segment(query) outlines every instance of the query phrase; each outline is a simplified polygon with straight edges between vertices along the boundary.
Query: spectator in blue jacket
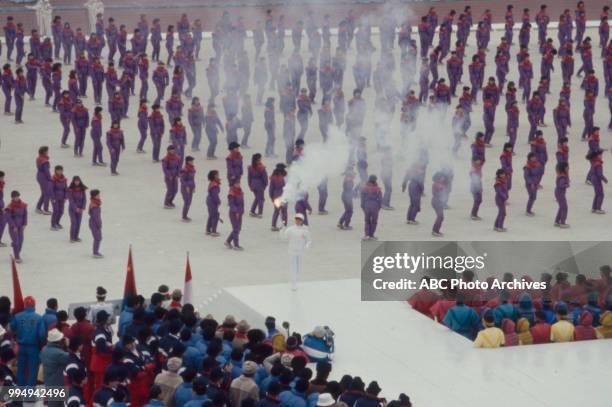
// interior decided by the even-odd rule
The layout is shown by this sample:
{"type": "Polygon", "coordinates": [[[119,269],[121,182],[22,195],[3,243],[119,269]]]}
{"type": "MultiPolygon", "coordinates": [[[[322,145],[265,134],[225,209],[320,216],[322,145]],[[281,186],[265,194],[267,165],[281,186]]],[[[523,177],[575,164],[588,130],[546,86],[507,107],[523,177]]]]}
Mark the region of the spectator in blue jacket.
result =
{"type": "Polygon", "coordinates": [[[162,390],[160,386],[156,384],[154,384],[150,387],[149,394],[149,402],[142,407],[164,407],[163,397],[162,390]]]}
{"type": "Polygon", "coordinates": [[[293,390],[289,390],[281,392],[278,397],[281,402],[283,406],[290,407],[316,407],[316,403],[318,399],[318,393],[312,393],[307,396],[307,392],[309,385],[308,380],[301,379],[296,382],[293,390]]]}
{"type": "Polygon", "coordinates": [[[32,386],[36,384],[37,375],[39,363],[39,354],[46,337],[46,328],[43,320],[41,316],[35,312],[35,307],[36,303],[33,297],[29,296],[24,299],[24,311],[17,313],[11,323],[11,330],[16,333],[16,340],[19,346],[17,365],[17,383],[21,386],[32,386]]]}
{"type": "MultiPolygon", "coordinates": [[[[197,374],[196,370],[190,367],[186,367],[180,374],[184,382],[180,384],[176,390],[174,396],[174,405],[177,407],[183,407],[187,403],[193,399],[193,381],[197,374]]],[[[185,359],[183,359],[183,363],[185,364],[185,359]]]]}
{"type": "Polygon", "coordinates": [[[350,383],[347,388],[347,390],[343,392],[339,399],[339,401],[346,403],[349,406],[353,406],[356,401],[364,394],[365,384],[359,376],[356,376],[351,379],[350,383]]]}
{"type": "Polygon", "coordinates": [[[47,332],[52,329],[56,326],[57,322],[58,299],[53,298],[49,298],[46,303],[47,307],[44,314],[42,316],[47,332]]]}
{"type": "Polygon", "coordinates": [[[132,323],[133,319],[134,308],[136,304],[137,298],[136,296],[128,296],[124,308],[121,312],[119,319],[118,331],[118,335],[120,338],[124,336],[126,328],[132,323]]]}
{"type": "Polygon", "coordinates": [[[367,387],[364,395],[356,401],[353,407],[381,407],[382,404],[378,397],[381,390],[377,382],[372,380],[367,387]]]}
{"type": "Polygon", "coordinates": [[[200,376],[193,380],[193,396],[191,400],[184,405],[184,407],[201,407],[204,402],[208,400],[206,393],[207,388],[206,377],[200,376]]]}
{"type": "Polygon", "coordinates": [[[572,318],[573,322],[576,326],[580,325],[580,317],[583,311],[588,311],[592,314],[593,318],[592,326],[596,327],[600,325],[600,318],[602,312],[598,305],[598,292],[590,292],[587,297],[587,304],[582,307],[576,307],[572,312],[572,318]]]}
{"type": "Polygon", "coordinates": [[[272,382],[268,387],[264,397],[258,402],[257,407],[276,407],[280,406],[281,402],[278,396],[281,388],[279,382],[272,382]]]}

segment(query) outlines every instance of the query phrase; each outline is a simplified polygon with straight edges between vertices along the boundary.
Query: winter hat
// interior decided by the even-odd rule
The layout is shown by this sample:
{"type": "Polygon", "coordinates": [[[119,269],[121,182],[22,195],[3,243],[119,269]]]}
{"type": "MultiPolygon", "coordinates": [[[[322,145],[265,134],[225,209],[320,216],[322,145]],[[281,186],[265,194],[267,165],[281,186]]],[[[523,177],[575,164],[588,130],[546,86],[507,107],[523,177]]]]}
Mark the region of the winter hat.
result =
{"type": "Polygon", "coordinates": [[[179,301],[180,301],[182,297],[182,293],[180,289],[175,289],[174,291],[173,289],[171,296],[172,300],[179,301]]]}
{"type": "Polygon", "coordinates": [[[61,341],[64,337],[63,333],[61,332],[56,328],[54,328],[48,332],[47,339],[49,343],[57,342],[61,341]]]}
{"type": "Polygon", "coordinates": [[[238,332],[242,334],[246,334],[249,331],[250,327],[250,326],[246,320],[241,320],[237,325],[236,329],[237,329],[238,332]]]}
{"type": "Polygon", "coordinates": [[[315,337],[319,338],[323,338],[325,335],[325,328],[321,326],[316,326],[311,334],[315,337]]]}
{"type": "Polygon", "coordinates": [[[230,314],[226,316],[223,322],[223,325],[235,327],[237,324],[235,318],[233,315],[230,314]]]}
{"type": "Polygon", "coordinates": [[[36,302],[33,296],[26,296],[24,300],[24,306],[27,308],[33,308],[36,306],[36,302]]]}
{"type": "Polygon", "coordinates": [[[180,369],[182,365],[182,361],[180,358],[176,357],[172,357],[168,360],[167,365],[167,369],[168,371],[176,373],[180,369]]]}
{"type": "Polygon", "coordinates": [[[251,376],[255,374],[256,373],[257,365],[255,362],[251,361],[246,361],[243,365],[243,373],[248,376],[251,376]]]}
{"type": "Polygon", "coordinates": [[[166,296],[169,294],[169,288],[167,285],[163,284],[158,287],[158,292],[163,295],[166,296]]]}
{"type": "Polygon", "coordinates": [[[322,393],[318,395],[318,399],[316,405],[322,407],[327,407],[331,406],[336,403],[334,399],[330,393],[322,393]]]}

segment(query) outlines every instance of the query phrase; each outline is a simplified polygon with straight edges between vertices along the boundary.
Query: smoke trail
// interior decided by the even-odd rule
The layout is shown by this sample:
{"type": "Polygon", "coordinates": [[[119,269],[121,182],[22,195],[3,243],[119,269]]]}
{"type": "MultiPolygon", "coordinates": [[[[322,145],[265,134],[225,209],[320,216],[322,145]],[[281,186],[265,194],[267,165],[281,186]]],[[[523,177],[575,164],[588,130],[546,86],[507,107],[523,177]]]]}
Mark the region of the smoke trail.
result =
{"type": "Polygon", "coordinates": [[[289,169],[283,194],[280,200],[283,203],[291,203],[296,201],[311,189],[316,187],[327,177],[334,177],[343,172],[346,168],[348,161],[349,144],[346,136],[335,126],[329,127],[329,135],[326,142],[306,143],[301,157],[289,167],[289,169]]]}

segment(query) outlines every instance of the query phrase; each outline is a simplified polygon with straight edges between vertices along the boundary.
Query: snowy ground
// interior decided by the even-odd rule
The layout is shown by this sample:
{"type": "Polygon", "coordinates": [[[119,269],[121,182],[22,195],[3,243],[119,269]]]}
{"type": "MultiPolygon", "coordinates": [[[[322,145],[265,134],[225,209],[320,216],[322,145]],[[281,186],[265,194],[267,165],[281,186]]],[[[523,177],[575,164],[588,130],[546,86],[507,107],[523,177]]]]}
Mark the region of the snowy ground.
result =
{"type": "MultiPolygon", "coordinates": [[[[245,252],[227,251],[222,241],[229,232],[229,222],[221,226],[221,239],[204,236],[206,173],[212,168],[220,169],[225,180],[225,161],[205,161],[203,153],[196,153],[197,187],[190,215],[194,222],[187,224],[180,222],[180,195],[174,211],[162,209],[164,187],[160,165],[151,163],[150,154],[137,155],[136,98],[131,99],[129,117],[123,124],[128,149],[122,154],[118,177],[111,177],[109,169],[90,166],[91,141],[87,139],[85,158],[73,158],[71,149],[59,148],[61,127],[58,116],[42,105],[40,86],[35,102],[26,102],[24,125],[14,126],[12,117],[0,117],[0,169],[6,172],[5,197],[14,189],[20,190],[31,211],[19,270],[24,294],[36,296],[41,310],[45,299],[55,295],[63,308],[70,302],[93,300],[96,285],[106,286],[112,299],[121,296],[129,243],[133,245],[138,292],[148,295],[161,283],[182,288],[186,251],[190,252],[196,303],[201,303],[220,287],[249,286],[253,288],[232,291],[257,312],[291,318],[286,289],[287,269],[286,245],[269,230],[272,204],[267,200],[263,220],[245,217],[241,239],[245,252]],[[40,145],[50,145],[51,165],[62,164],[68,177],[79,174],[87,185],[102,190],[104,233],[102,251],[106,257],[100,261],[91,259],[91,238],[85,219],[80,245],[68,242],[68,218],[63,218],[64,232],[50,232],[49,217],[33,213],[38,194],[34,161],[40,145]]],[[[325,293],[325,298],[337,297],[338,302],[325,302],[317,290],[299,291],[304,313],[293,322],[297,329],[306,330],[327,314],[330,325],[356,324],[336,329],[340,343],[351,343],[350,353],[338,358],[339,368],[377,379],[392,397],[405,388],[420,404],[449,405],[453,400],[464,406],[481,399],[468,378],[470,373],[492,385],[485,393],[492,397],[502,391],[514,393],[528,381],[534,382],[519,395],[527,405],[571,405],[564,396],[583,394],[596,404],[603,387],[594,387],[609,359],[602,358],[604,342],[555,347],[564,350],[562,360],[539,352],[542,347],[477,353],[458,337],[442,332],[425,336],[422,329],[437,330],[429,321],[411,323],[420,318],[402,305],[358,303],[359,287],[355,281],[320,283],[311,287],[334,287],[325,293]],[[388,359],[360,358],[370,352],[374,340],[388,359]],[[577,392],[569,389],[577,378],[591,384],[577,392]],[[529,365],[529,369],[514,371],[510,379],[506,374],[508,363],[517,366],[529,365]],[[544,362],[550,375],[541,376],[538,370],[544,362]],[[420,346],[426,342],[435,345],[421,351],[420,346]],[[358,314],[344,317],[349,308],[358,314]]],[[[556,134],[551,126],[544,129],[551,158],[536,205],[534,218],[524,217],[525,193],[520,172],[528,147],[526,143],[528,125],[523,105],[514,170],[518,169],[510,199],[506,235],[491,231],[495,213],[492,184],[505,134],[506,114],[498,108],[495,134],[484,171],[484,202],[481,209],[482,222],[470,221],[471,196],[468,189],[469,143],[465,143],[460,159],[455,164],[455,184],[443,228],[447,240],[606,240],[609,236],[610,216],[591,215],[592,187],[583,184],[589,166],[584,157],[587,146],[578,140],[582,129],[582,95],[577,78],[572,85],[573,126],[570,136],[571,187],[568,192],[570,229],[562,230],[552,227],[556,205],[553,194],[556,134]]],[[[313,215],[310,223],[315,244],[305,260],[305,280],[316,282],[359,278],[362,216],[355,201],[354,231],[338,231],[335,226],[343,208],[340,199],[341,175],[329,178],[328,216],[313,215]]],[[[401,193],[400,185],[406,166],[399,153],[394,162],[394,191],[392,203],[397,210],[381,213],[377,235],[380,240],[430,239],[434,214],[429,205],[431,172],[429,168],[419,227],[405,225],[408,196],[401,193]]],[[[369,139],[370,171],[376,173],[380,166],[373,135],[373,89],[364,92],[368,107],[365,134],[369,139]]],[[[251,150],[244,150],[245,166],[252,153],[264,151],[263,109],[256,105],[251,150]]],[[[596,125],[602,126],[602,147],[611,147],[606,129],[609,119],[608,102],[602,94],[597,101],[596,125]]],[[[210,41],[204,41],[195,94],[205,101],[208,95],[204,72],[205,62],[212,52],[210,41]]],[[[9,248],[0,249],[0,292],[10,293],[9,248]]],[[[547,105],[546,123],[552,124],[552,108],[561,86],[559,66],[556,71],[547,105]]],[[[355,51],[349,55],[344,91],[348,101],[353,88],[352,68],[355,51]]],[[[473,109],[471,135],[482,128],[481,103],[473,109]]],[[[312,118],[306,140],[308,144],[320,141],[316,117],[312,118]]],[[[277,114],[277,153],[282,152],[281,119],[277,114]]],[[[393,121],[394,144],[398,145],[399,111],[393,121]]],[[[512,47],[511,80],[519,79],[512,47]]],[[[490,52],[486,76],[495,73],[490,52]]],[[[492,34],[491,48],[499,44],[500,32],[492,34]]],[[[316,210],[317,194],[311,190],[311,203],[316,210]]],[[[596,72],[601,73],[601,60],[595,56],[596,72]]],[[[534,72],[539,72],[539,57],[534,57],[534,72]]],[[[264,159],[269,171],[277,161],[264,159]]],[[[472,43],[465,55],[470,56],[475,51],[472,43]]],[[[93,111],[92,97],[84,101],[93,111]]],[[[227,219],[227,207],[222,207],[222,218],[227,219]]],[[[538,53],[532,36],[532,55],[538,53]]],[[[246,191],[247,206],[253,197],[246,191]]],[[[223,157],[226,153],[219,147],[217,155],[223,157]]],[[[587,33],[596,39],[596,29],[587,33]]],[[[467,61],[463,79],[467,82],[467,61]]],[[[285,58],[291,42],[288,37],[285,58]]],[[[111,123],[105,115],[105,127],[111,123]]]]}

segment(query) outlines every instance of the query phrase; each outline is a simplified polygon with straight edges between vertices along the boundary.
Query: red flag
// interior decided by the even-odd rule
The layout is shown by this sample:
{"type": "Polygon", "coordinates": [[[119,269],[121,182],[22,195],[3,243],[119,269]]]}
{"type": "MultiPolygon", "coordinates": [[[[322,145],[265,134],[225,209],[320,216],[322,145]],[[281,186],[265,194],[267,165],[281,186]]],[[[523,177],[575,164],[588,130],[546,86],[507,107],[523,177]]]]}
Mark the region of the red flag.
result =
{"type": "Polygon", "coordinates": [[[25,307],[19,279],[16,265],[15,258],[11,256],[12,266],[13,293],[13,313],[17,313],[23,311],[25,307]]]}
{"type": "Polygon", "coordinates": [[[123,308],[126,306],[127,299],[128,297],[137,295],[135,279],[133,263],[132,256],[132,250],[130,245],[128,260],[126,276],[124,287],[123,308]]]}
{"type": "Polygon", "coordinates": [[[185,278],[183,294],[183,304],[192,304],[192,276],[189,258],[189,253],[187,253],[187,261],[186,265],[185,278]]]}

